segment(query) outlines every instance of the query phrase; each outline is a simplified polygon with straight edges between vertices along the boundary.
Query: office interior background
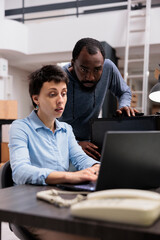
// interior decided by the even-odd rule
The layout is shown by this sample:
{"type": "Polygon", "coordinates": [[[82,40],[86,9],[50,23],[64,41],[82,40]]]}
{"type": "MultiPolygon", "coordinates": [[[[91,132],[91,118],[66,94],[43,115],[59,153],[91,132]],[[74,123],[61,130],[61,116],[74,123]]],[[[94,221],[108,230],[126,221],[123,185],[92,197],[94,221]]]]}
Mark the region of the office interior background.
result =
{"type": "MultiPolygon", "coordinates": [[[[127,8],[128,0],[116,0],[112,1],[98,0],[91,1],[85,0],[68,1],[60,0],[0,0],[0,27],[1,31],[0,44],[0,100],[16,100],[18,104],[18,118],[22,118],[28,115],[32,109],[32,104],[28,92],[28,84],[27,77],[29,73],[46,64],[62,64],[71,60],[71,53],[75,44],[80,38],[87,37],[95,38],[102,42],[105,42],[114,50],[117,61],[117,65],[124,78],[125,53],[127,41],[128,12],[127,8]],[[7,69],[1,69],[5,65],[7,69]],[[3,72],[7,70],[7,74],[3,72]]],[[[148,97],[148,93],[151,88],[157,81],[154,76],[154,70],[160,67],[160,30],[159,26],[160,18],[160,0],[152,0],[149,16],[138,17],[134,19],[131,27],[134,29],[139,29],[139,31],[135,31],[131,37],[129,45],[129,54],[132,59],[142,59],[146,61],[144,54],[144,48],[146,37],[143,30],[146,18],[150,19],[150,26],[148,29],[149,43],[148,41],[149,48],[148,79],[146,91],[146,110],[145,114],[153,114],[160,110],[160,103],[151,102],[148,97]]],[[[127,81],[131,88],[135,99],[134,105],[139,111],[143,111],[143,87],[144,81],[142,75],[144,61],[135,61],[127,66],[132,76],[139,75],[139,77],[128,78],[127,81]]],[[[132,0],[132,9],[137,15],[145,10],[146,1],[140,1],[132,0]]]]}
{"type": "MultiPolygon", "coordinates": [[[[128,12],[127,8],[128,0],[31,0],[0,0],[0,100],[16,100],[18,104],[17,117],[22,118],[26,117],[33,109],[28,90],[28,82],[27,77],[31,72],[44,65],[49,64],[62,64],[71,60],[71,56],[72,50],[75,44],[80,38],[87,37],[95,38],[102,42],[107,43],[113,50],[117,61],[117,65],[124,78],[125,58],[125,53],[127,42],[128,12]]],[[[152,0],[149,18],[150,22],[149,33],[149,56],[147,89],[145,93],[146,99],[146,114],[153,114],[160,110],[160,103],[151,102],[147,96],[151,88],[157,81],[154,76],[154,72],[156,68],[160,68],[160,29],[159,25],[160,21],[160,0],[152,0]]],[[[131,75],[142,75],[143,63],[144,65],[144,47],[146,40],[145,35],[143,31],[135,31],[131,37],[130,46],[130,57],[133,59],[143,59],[143,61],[136,61],[128,65],[131,75]]],[[[135,98],[134,105],[139,111],[143,111],[142,100],[144,78],[140,76],[126,80],[130,86],[135,98]]],[[[8,161],[8,138],[2,137],[1,154],[1,162],[8,161]]],[[[135,0],[132,8],[138,16],[145,8],[145,1],[139,2],[135,0]]],[[[146,19],[137,17],[132,24],[133,29],[143,29],[146,19]]]]}

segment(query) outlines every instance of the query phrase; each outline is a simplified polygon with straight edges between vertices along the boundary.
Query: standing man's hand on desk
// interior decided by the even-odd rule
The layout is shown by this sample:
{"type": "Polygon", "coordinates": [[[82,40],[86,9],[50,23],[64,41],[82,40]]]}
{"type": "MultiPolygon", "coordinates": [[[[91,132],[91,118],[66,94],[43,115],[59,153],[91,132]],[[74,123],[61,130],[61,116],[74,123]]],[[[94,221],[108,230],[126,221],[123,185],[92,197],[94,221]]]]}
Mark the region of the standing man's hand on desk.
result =
{"type": "Polygon", "coordinates": [[[116,113],[119,115],[124,114],[130,117],[131,116],[135,116],[137,112],[138,113],[140,112],[134,108],[133,108],[129,106],[124,106],[126,107],[123,107],[117,110],[116,113]]]}
{"type": "Polygon", "coordinates": [[[89,156],[95,159],[95,160],[99,160],[101,155],[100,154],[97,150],[98,150],[98,147],[92,143],[87,141],[81,141],[77,143],[82,147],[82,148],[85,153],[89,156]]]}
{"type": "Polygon", "coordinates": [[[75,184],[87,181],[96,181],[98,176],[100,164],[96,164],[91,167],[87,168],[86,169],[74,172],[68,172],[54,171],[49,174],[45,181],[47,184],[51,184],[68,183],[75,184]]]}

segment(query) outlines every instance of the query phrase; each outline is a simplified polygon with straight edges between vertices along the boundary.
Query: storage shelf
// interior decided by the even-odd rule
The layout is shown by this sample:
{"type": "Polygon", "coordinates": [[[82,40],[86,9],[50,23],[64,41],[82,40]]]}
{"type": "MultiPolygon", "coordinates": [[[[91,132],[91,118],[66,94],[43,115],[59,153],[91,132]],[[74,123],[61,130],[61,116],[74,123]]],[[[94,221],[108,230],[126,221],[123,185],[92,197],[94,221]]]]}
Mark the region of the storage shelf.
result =
{"type": "MultiPolygon", "coordinates": [[[[2,141],[2,125],[9,124],[10,124],[16,119],[0,119],[0,144],[2,141]]],[[[1,145],[0,147],[0,164],[1,162],[1,145]]]]}

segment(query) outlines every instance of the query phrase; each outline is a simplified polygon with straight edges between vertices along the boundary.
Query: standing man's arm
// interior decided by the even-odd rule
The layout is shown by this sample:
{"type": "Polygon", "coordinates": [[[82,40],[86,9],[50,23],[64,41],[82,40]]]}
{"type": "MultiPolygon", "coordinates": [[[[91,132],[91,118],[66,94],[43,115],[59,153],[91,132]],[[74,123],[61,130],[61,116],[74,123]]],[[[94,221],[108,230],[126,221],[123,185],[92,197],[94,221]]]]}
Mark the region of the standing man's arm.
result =
{"type": "Polygon", "coordinates": [[[115,64],[111,62],[112,66],[112,77],[110,85],[110,89],[115,95],[118,99],[119,105],[119,107],[116,112],[120,115],[121,114],[124,112],[126,112],[128,116],[135,116],[135,112],[136,114],[138,111],[130,106],[132,95],[131,91],[129,87],[125,82],[120,73],[118,69],[115,65],[115,64]]]}

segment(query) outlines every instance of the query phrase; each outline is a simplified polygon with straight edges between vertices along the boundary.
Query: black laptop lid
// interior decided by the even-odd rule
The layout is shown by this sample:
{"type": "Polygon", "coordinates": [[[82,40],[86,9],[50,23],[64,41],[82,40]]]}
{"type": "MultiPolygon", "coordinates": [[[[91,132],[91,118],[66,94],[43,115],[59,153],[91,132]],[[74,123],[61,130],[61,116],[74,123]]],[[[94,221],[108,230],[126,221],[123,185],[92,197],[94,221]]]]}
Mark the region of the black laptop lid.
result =
{"type": "Polygon", "coordinates": [[[102,152],[101,159],[101,166],[97,183],[96,190],[112,189],[117,188],[124,188],[147,189],[156,188],[160,186],[160,131],[115,131],[105,133],[105,135],[102,152]]]}
{"type": "Polygon", "coordinates": [[[91,142],[92,142],[99,147],[99,151],[101,152],[101,149],[103,144],[104,136],[106,131],[155,131],[160,130],[160,116],[158,115],[152,115],[154,116],[129,117],[105,118],[101,118],[95,119],[91,121],[91,142]]]}

